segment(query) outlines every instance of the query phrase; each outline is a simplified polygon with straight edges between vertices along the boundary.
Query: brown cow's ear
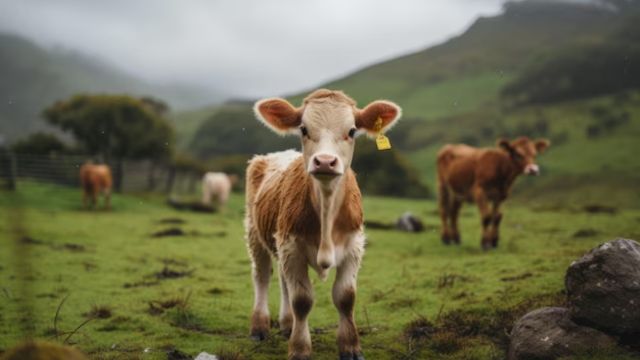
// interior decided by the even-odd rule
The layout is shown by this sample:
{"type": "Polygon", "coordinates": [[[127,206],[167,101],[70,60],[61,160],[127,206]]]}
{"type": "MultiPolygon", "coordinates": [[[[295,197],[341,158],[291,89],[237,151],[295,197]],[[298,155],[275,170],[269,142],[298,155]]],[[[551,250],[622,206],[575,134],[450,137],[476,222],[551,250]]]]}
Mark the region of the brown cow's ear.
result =
{"type": "Polygon", "coordinates": [[[550,145],[550,141],[546,139],[539,139],[535,141],[535,146],[538,153],[541,153],[545,151],[550,145]]]}
{"type": "Polygon", "coordinates": [[[357,110],[356,115],[356,127],[359,129],[363,129],[372,135],[389,130],[398,120],[401,116],[401,109],[399,106],[392,102],[384,100],[378,100],[371,103],[361,110],[357,110]],[[376,125],[379,118],[381,121],[379,128],[376,125]]]}
{"type": "Polygon", "coordinates": [[[257,118],[275,132],[281,135],[284,135],[292,133],[297,133],[297,129],[301,123],[301,109],[296,108],[287,101],[279,98],[271,98],[258,101],[253,108],[257,118]]]}
{"type": "Polygon", "coordinates": [[[496,146],[505,150],[510,153],[514,150],[510,143],[507,139],[501,138],[496,141],[496,146]]]}

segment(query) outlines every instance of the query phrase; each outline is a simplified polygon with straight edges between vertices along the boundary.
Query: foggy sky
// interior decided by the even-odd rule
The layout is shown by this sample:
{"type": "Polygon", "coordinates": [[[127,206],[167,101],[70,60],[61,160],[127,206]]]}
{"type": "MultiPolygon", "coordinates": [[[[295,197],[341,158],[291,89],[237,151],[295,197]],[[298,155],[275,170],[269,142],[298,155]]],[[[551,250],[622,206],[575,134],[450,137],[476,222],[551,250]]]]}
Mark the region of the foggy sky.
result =
{"type": "Polygon", "coordinates": [[[0,30],[18,33],[48,47],[59,46],[79,51],[99,58],[143,79],[159,83],[180,82],[239,96],[268,96],[289,93],[312,87],[346,74],[363,66],[424,48],[463,32],[479,15],[491,15],[499,13],[503,0],[176,0],[0,0],[0,30]]]}

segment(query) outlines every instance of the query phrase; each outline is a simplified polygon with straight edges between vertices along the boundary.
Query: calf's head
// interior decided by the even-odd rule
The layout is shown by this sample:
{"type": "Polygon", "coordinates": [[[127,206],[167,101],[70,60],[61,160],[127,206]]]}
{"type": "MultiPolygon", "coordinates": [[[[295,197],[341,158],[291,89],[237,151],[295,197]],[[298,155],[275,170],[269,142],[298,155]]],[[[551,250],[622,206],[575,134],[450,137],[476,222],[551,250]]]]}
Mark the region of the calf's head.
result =
{"type": "Polygon", "coordinates": [[[538,175],[540,171],[539,167],[536,163],[536,156],[546,150],[550,145],[549,140],[543,139],[532,140],[527,137],[520,137],[512,141],[509,141],[505,139],[500,139],[496,142],[498,146],[510,154],[512,161],[521,172],[526,175],[538,175]]]}
{"type": "Polygon", "coordinates": [[[373,135],[387,130],[398,120],[401,114],[401,109],[394,103],[382,100],[374,101],[362,109],[357,108],[355,101],[340,91],[334,91],[322,89],[314,92],[307,96],[300,107],[295,107],[285,100],[278,98],[270,98],[258,101],[254,108],[257,117],[272,130],[281,135],[293,134],[301,138],[303,156],[307,172],[320,182],[324,184],[330,184],[341,176],[350,167],[354,151],[355,139],[359,134],[366,133],[373,135]]]}

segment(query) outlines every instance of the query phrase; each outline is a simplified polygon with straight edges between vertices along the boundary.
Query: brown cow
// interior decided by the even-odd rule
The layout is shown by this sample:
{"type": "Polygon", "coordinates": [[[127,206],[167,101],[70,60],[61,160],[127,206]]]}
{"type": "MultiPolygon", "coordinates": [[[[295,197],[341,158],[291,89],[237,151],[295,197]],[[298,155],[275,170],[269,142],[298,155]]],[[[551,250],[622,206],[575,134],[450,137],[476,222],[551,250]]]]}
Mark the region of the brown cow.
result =
{"type": "Polygon", "coordinates": [[[284,100],[275,98],[262,100],[255,104],[256,115],[266,125],[279,134],[296,134],[301,137],[302,153],[291,150],[254,157],[247,168],[245,228],[248,249],[252,262],[255,300],[251,324],[251,337],[261,340],[267,337],[270,326],[268,292],[272,257],[277,258],[281,292],[279,322],[282,333],[289,336],[289,359],[309,359],[311,352],[311,341],[307,319],[313,303],[313,292],[308,273],[309,266],[324,280],[332,267],[337,268],[332,294],[333,301],[340,315],[337,343],[341,359],[363,360],[355,322],[353,316],[356,292],[356,279],[364,249],[363,217],[360,191],[354,174],[350,167],[354,150],[355,138],[360,133],[374,134],[379,130],[385,131],[397,121],[401,112],[399,106],[387,101],[376,101],[361,110],[353,100],[340,91],[318,90],[308,96],[299,109],[284,100]]]}
{"type": "Polygon", "coordinates": [[[465,145],[445,145],[439,152],[437,158],[439,205],[442,224],[442,241],[446,244],[452,243],[459,244],[460,240],[457,221],[462,202],[466,200],[477,203],[480,213],[483,230],[481,243],[484,250],[497,247],[499,235],[498,231],[502,215],[500,211],[500,204],[507,198],[514,180],[521,174],[532,175],[538,175],[539,167],[535,162],[536,156],[550,146],[550,141],[543,139],[533,141],[526,137],[520,137],[513,141],[502,139],[497,140],[497,148],[476,148],[465,145]]]}
{"type": "Polygon", "coordinates": [[[96,165],[91,162],[87,162],[80,167],[80,180],[83,191],[83,204],[84,208],[94,208],[97,203],[97,198],[98,194],[102,193],[104,197],[104,209],[110,209],[110,198],[112,186],[112,178],[111,171],[108,165],[96,165]]]}

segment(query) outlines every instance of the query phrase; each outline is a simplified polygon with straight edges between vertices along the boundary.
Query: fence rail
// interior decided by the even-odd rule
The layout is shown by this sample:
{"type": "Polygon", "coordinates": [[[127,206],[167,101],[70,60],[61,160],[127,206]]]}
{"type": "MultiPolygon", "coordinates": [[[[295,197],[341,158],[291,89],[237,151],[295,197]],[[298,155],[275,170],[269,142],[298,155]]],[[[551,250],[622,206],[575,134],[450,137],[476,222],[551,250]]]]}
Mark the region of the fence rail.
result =
{"type": "MultiPolygon", "coordinates": [[[[80,186],[79,171],[80,167],[88,160],[92,160],[92,156],[78,155],[44,155],[20,154],[5,152],[0,154],[0,186],[6,189],[14,190],[20,180],[32,180],[66,186],[75,187],[80,186]]],[[[166,163],[162,163],[149,160],[140,161],[134,160],[122,160],[124,161],[106,163],[112,168],[115,190],[121,192],[159,192],[183,194],[192,194],[196,192],[201,176],[198,172],[180,170],[166,163]]]]}

